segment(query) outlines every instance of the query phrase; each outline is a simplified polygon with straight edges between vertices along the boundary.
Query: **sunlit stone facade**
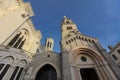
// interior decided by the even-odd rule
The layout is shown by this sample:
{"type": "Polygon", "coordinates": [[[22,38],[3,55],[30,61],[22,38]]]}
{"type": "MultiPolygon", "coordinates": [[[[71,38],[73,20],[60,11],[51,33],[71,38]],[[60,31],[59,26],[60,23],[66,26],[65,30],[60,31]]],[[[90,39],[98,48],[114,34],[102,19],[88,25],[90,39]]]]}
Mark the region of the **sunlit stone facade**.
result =
{"type": "Polygon", "coordinates": [[[42,37],[41,33],[35,29],[33,24],[30,18],[33,16],[33,12],[30,3],[23,2],[23,0],[0,0],[0,53],[0,79],[3,80],[120,80],[120,70],[118,66],[106,51],[99,43],[99,41],[95,38],[90,37],[83,34],[78,30],[76,24],[70,19],[65,16],[64,17],[61,23],[61,32],[62,38],[61,36],[60,44],[61,52],[59,53],[53,51],[54,41],[51,37],[46,39],[46,43],[45,45],[41,45],[41,41],[40,41],[42,37]]]}

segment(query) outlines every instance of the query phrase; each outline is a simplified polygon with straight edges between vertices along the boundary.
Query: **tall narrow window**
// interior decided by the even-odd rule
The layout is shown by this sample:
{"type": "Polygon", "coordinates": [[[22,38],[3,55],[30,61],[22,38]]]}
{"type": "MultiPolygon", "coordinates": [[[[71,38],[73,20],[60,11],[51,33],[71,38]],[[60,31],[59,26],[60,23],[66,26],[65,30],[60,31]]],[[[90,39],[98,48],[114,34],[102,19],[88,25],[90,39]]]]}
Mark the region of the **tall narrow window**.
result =
{"type": "Polygon", "coordinates": [[[47,47],[49,47],[49,41],[47,44],[47,47]]]}
{"type": "Polygon", "coordinates": [[[66,44],[68,44],[68,41],[66,41],[66,44]]]}
{"type": "Polygon", "coordinates": [[[21,49],[24,44],[26,40],[26,39],[23,41],[22,41],[18,48],[21,49]]]}
{"type": "Polygon", "coordinates": [[[120,54],[120,48],[117,52],[120,54]]]}
{"type": "Polygon", "coordinates": [[[53,43],[50,43],[50,49],[52,44],[53,43]]]}
{"type": "Polygon", "coordinates": [[[8,46],[12,46],[13,47],[21,49],[28,37],[28,31],[26,29],[22,29],[22,30],[18,31],[19,33],[11,40],[10,43],[8,44],[8,46]],[[23,39],[24,38],[24,39],[23,39]],[[23,40],[24,40],[24,41],[23,40]]]}
{"type": "Polygon", "coordinates": [[[19,39],[14,46],[16,49],[18,47],[23,38],[23,36],[20,38],[19,39]]]}
{"type": "Polygon", "coordinates": [[[16,80],[19,80],[22,72],[23,70],[23,68],[21,68],[16,78],[16,80]]]}
{"type": "Polygon", "coordinates": [[[80,37],[76,36],[76,40],[77,39],[80,37]]]}
{"type": "Polygon", "coordinates": [[[12,39],[8,45],[9,46],[13,46],[13,45],[17,40],[19,37],[21,33],[18,34],[12,39]]]}
{"type": "Polygon", "coordinates": [[[119,67],[120,69],[120,64],[119,67]]]}
{"type": "Polygon", "coordinates": [[[2,79],[8,70],[10,66],[10,65],[7,64],[4,69],[0,75],[0,79],[2,80],[2,79]]]}
{"type": "Polygon", "coordinates": [[[112,54],[113,59],[116,60],[118,59],[116,55],[112,54]]]}
{"type": "Polygon", "coordinates": [[[4,64],[0,64],[0,72],[4,66],[4,64]]]}
{"type": "Polygon", "coordinates": [[[13,79],[15,78],[17,71],[18,73],[19,67],[17,66],[14,71],[10,79],[11,80],[15,80],[13,79]]]}
{"type": "Polygon", "coordinates": [[[70,43],[71,43],[70,39],[69,42],[70,43]]]}
{"type": "Polygon", "coordinates": [[[75,40],[71,39],[72,42],[75,40]]]}

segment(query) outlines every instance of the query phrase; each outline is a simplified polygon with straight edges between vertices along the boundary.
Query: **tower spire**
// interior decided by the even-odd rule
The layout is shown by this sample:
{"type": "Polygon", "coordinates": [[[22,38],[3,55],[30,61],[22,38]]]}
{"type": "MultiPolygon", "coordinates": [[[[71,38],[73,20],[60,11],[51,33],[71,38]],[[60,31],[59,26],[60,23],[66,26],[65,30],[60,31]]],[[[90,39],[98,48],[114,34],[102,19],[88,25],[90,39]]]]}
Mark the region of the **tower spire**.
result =
{"type": "Polygon", "coordinates": [[[73,21],[65,16],[63,18],[62,24],[74,24],[73,21]]]}
{"type": "Polygon", "coordinates": [[[76,24],[74,24],[74,22],[70,19],[65,16],[64,15],[61,26],[62,35],[62,39],[66,38],[67,37],[74,34],[80,33],[78,29],[77,28],[76,24]]]}

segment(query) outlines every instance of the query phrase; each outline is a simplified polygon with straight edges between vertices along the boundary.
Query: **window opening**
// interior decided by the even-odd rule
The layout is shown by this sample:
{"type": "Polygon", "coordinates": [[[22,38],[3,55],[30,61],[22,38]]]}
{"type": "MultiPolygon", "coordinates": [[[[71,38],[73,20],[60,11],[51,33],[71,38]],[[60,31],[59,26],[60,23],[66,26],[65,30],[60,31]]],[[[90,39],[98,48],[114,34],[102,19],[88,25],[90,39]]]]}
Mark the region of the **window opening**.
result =
{"type": "Polygon", "coordinates": [[[116,60],[117,60],[117,56],[114,54],[112,54],[113,59],[116,60]]]}
{"type": "Polygon", "coordinates": [[[23,35],[16,43],[14,46],[16,49],[18,47],[21,42],[23,38],[23,35]]]}
{"type": "Polygon", "coordinates": [[[17,40],[19,37],[21,33],[18,34],[12,39],[8,45],[9,46],[13,46],[13,45],[17,40]]]}
{"type": "Polygon", "coordinates": [[[71,41],[74,41],[72,38],[71,41]]]}
{"type": "Polygon", "coordinates": [[[67,44],[68,44],[67,40],[66,43],[67,44]]]}
{"type": "Polygon", "coordinates": [[[49,47],[49,43],[50,44],[48,41],[47,47],[49,47]]]}
{"type": "Polygon", "coordinates": [[[53,43],[50,43],[50,49],[52,44],[53,43]]]}
{"type": "Polygon", "coordinates": [[[0,64],[0,71],[1,71],[5,64],[0,64]]]}
{"type": "Polygon", "coordinates": [[[23,41],[22,41],[18,48],[21,49],[24,44],[26,40],[26,39],[23,41]]]}
{"type": "Polygon", "coordinates": [[[57,80],[57,73],[53,66],[52,66],[48,64],[47,64],[41,68],[38,72],[35,80],[57,80]]]}
{"type": "Polygon", "coordinates": [[[81,60],[82,62],[86,62],[87,60],[87,58],[83,56],[82,55],[81,60]]]}
{"type": "Polygon", "coordinates": [[[10,66],[10,65],[7,64],[4,69],[0,75],[0,79],[2,80],[2,79],[8,70],[10,66]]]}
{"type": "Polygon", "coordinates": [[[15,78],[17,71],[18,73],[19,67],[17,66],[14,71],[10,79],[11,80],[15,80],[13,79],[15,78]]]}
{"type": "Polygon", "coordinates": [[[71,43],[70,39],[69,42],[70,43],[71,43]]]}
{"type": "Polygon", "coordinates": [[[16,80],[20,80],[19,79],[23,70],[23,68],[20,68],[20,70],[16,78],[16,80]]]}
{"type": "Polygon", "coordinates": [[[72,38],[75,40],[76,40],[76,38],[72,38]]]}
{"type": "Polygon", "coordinates": [[[120,48],[117,52],[120,54],[120,48]]]}
{"type": "Polygon", "coordinates": [[[83,80],[99,80],[97,73],[94,69],[95,68],[82,68],[81,70],[80,68],[80,72],[82,79],[83,80]]]}
{"type": "Polygon", "coordinates": [[[69,23],[69,21],[66,21],[66,23],[69,23]]]}

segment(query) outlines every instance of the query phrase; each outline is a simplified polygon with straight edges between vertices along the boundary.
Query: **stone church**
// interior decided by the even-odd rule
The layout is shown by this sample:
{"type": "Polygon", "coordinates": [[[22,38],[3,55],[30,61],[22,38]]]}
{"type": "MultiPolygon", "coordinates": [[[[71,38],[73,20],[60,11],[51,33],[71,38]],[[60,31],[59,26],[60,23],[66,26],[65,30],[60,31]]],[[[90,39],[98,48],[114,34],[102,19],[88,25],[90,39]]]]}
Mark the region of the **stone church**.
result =
{"type": "Polygon", "coordinates": [[[54,41],[51,37],[46,39],[46,44],[41,46],[41,42],[42,36],[41,32],[36,30],[31,20],[31,18],[34,14],[32,10],[32,8],[29,2],[23,2],[23,0],[0,0],[0,80],[120,80],[120,69],[116,63],[113,60],[107,53],[105,49],[104,49],[96,38],[90,37],[83,34],[78,30],[76,24],[70,19],[65,16],[64,17],[61,23],[61,35],[60,46],[61,50],[60,53],[54,52],[53,49],[54,45],[54,41]]]}

